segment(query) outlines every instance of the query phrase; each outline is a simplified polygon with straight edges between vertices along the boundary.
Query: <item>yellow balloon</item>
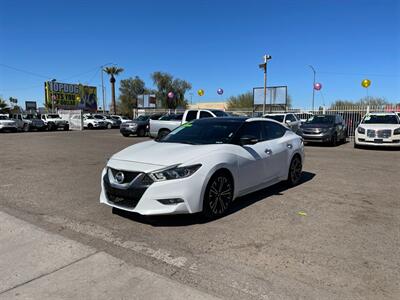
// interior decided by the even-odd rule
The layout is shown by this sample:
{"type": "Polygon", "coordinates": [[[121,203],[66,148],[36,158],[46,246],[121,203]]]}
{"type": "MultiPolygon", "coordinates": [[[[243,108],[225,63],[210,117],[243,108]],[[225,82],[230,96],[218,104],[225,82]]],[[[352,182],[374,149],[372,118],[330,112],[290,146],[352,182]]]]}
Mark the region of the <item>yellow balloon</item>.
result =
{"type": "Polygon", "coordinates": [[[203,89],[199,89],[197,92],[199,96],[203,96],[204,94],[204,90],[203,89]]]}
{"type": "Polygon", "coordinates": [[[362,80],[361,85],[365,88],[367,88],[371,85],[371,81],[369,79],[366,79],[362,80]]]}

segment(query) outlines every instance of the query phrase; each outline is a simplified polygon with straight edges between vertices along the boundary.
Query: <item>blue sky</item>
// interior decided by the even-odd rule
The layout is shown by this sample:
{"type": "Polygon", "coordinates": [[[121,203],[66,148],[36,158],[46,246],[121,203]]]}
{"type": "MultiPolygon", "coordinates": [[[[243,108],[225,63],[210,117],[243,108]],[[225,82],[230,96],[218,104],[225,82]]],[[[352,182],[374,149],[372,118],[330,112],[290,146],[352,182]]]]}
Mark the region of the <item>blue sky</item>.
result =
{"type": "MultiPolygon", "coordinates": [[[[193,102],[220,101],[263,84],[263,73],[258,67],[265,52],[273,56],[268,67],[268,85],[287,85],[295,107],[310,107],[312,91],[312,72],[308,65],[313,65],[317,71],[317,81],[322,83],[323,89],[316,96],[316,105],[327,104],[337,99],[357,100],[367,94],[360,84],[362,79],[369,78],[372,82],[368,95],[385,97],[392,102],[400,102],[400,1],[395,0],[277,1],[179,0],[115,1],[43,1],[0,0],[0,94],[3,98],[16,97],[22,105],[24,100],[35,100],[42,104],[44,96],[43,80],[54,78],[61,82],[80,83],[100,86],[100,65],[112,62],[126,69],[119,79],[138,75],[151,87],[150,73],[160,70],[189,81],[193,86],[193,102]],[[224,88],[224,95],[219,97],[215,91],[219,88],[224,88]],[[199,97],[196,92],[200,88],[205,90],[205,96],[199,97]],[[35,75],[17,71],[3,65],[31,72],[35,75]]],[[[106,84],[108,102],[111,97],[108,80],[106,84]]]]}

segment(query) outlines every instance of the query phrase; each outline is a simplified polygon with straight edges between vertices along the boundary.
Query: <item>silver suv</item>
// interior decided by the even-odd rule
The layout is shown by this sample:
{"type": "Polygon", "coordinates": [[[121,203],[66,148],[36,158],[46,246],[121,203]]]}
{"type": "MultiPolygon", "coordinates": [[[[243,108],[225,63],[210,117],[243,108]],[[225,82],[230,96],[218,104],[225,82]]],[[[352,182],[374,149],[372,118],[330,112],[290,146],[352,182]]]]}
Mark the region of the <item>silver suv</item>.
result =
{"type": "Polygon", "coordinates": [[[18,129],[25,131],[25,132],[30,131],[35,129],[38,130],[46,130],[46,126],[44,122],[40,119],[38,117],[36,114],[10,114],[10,119],[14,120],[17,124],[18,129]]]}

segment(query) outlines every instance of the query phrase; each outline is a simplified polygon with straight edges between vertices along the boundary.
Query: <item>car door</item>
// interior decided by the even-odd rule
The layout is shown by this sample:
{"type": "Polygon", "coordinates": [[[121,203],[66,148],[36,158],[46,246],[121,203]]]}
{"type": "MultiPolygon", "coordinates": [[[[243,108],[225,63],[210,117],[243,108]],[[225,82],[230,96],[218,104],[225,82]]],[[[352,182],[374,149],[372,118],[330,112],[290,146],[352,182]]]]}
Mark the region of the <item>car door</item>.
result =
{"type": "Polygon", "coordinates": [[[290,141],[286,136],[287,129],[283,126],[277,123],[269,121],[263,121],[262,124],[264,139],[266,140],[267,152],[266,150],[267,158],[265,161],[265,165],[267,180],[271,181],[283,176],[287,172],[288,168],[288,159],[289,151],[294,148],[290,141]]]}
{"type": "Polygon", "coordinates": [[[237,163],[239,179],[237,183],[239,191],[248,191],[261,184],[266,181],[266,176],[264,167],[265,159],[267,158],[267,154],[265,151],[267,146],[265,141],[262,138],[262,129],[259,121],[254,121],[250,122],[245,122],[235,135],[234,143],[238,145],[237,150],[237,155],[238,159],[237,163]],[[240,140],[242,138],[249,138],[259,141],[254,144],[241,145],[240,140]]]}

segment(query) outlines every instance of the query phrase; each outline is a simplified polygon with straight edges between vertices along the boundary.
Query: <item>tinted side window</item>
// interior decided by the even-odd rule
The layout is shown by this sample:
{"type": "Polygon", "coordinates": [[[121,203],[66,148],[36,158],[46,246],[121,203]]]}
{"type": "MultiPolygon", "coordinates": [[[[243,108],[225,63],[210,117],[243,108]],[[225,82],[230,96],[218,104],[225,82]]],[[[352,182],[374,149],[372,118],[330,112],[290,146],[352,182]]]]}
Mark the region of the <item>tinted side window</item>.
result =
{"type": "Polygon", "coordinates": [[[244,137],[248,138],[262,140],[261,130],[262,130],[260,126],[260,122],[245,122],[239,130],[236,135],[236,142],[239,142],[241,137],[242,138],[244,137]]]}
{"type": "Polygon", "coordinates": [[[210,113],[205,111],[201,111],[200,114],[200,118],[208,118],[213,117],[210,113]]]}
{"type": "Polygon", "coordinates": [[[292,122],[298,121],[297,120],[293,114],[288,114],[286,118],[286,120],[290,120],[292,122]]]}
{"type": "Polygon", "coordinates": [[[266,121],[262,123],[264,138],[266,140],[271,140],[276,139],[282,137],[285,133],[287,129],[279,124],[272,122],[266,121]]]}
{"type": "Polygon", "coordinates": [[[196,119],[197,113],[197,111],[193,110],[187,112],[186,121],[188,121],[188,122],[193,120],[196,119]]]}

